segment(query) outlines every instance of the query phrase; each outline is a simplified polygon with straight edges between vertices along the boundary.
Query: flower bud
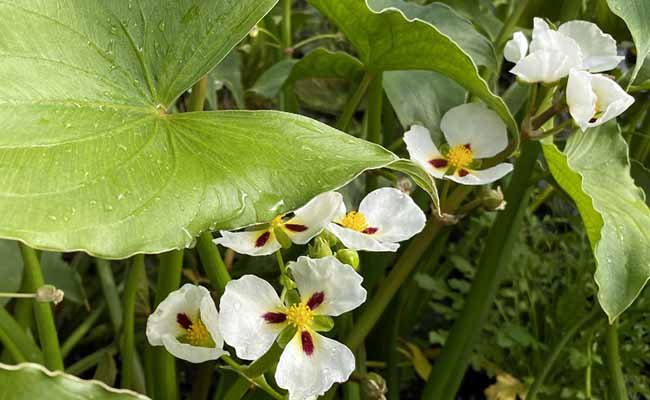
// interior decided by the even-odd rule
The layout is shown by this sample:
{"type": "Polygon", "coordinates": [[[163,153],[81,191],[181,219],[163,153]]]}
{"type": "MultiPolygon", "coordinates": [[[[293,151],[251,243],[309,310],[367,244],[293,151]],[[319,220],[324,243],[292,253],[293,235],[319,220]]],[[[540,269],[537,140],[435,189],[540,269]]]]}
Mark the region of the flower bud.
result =
{"type": "Polygon", "coordinates": [[[321,237],[325,239],[328,243],[330,247],[334,246],[338,243],[338,239],[334,234],[327,230],[323,230],[319,235],[318,237],[321,237]]]}
{"type": "Polygon", "coordinates": [[[504,210],[507,204],[504,199],[504,195],[502,191],[500,185],[495,189],[487,188],[487,187],[483,189],[481,195],[482,201],[482,205],[486,210],[491,211],[504,210]]]}
{"type": "Polygon", "coordinates": [[[410,178],[406,177],[400,177],[397,182],[397,188],[404,193],[409,194],[410,194],[414,191],[415,187],[413,182],[410,178]]]}
{"type": "Polygon", "coordinates": [[[386,400],[385,394],[387,393],[387,387],[386,383],[384,379],[381,375],[372,372],[367,374],[365,378],[362,381],[362,389],[364,393],[366,398],[370,400],[386,400]]]}
{"type": "Polygon", "coordinates": [[[311,258],[321,258],[329,256],[333,254],[329,244],[327,240],[320,236],[317,236],[313,241],[308,247],[308,253],[311,258]]]}
{"type": "Polygon", "coordinates": [[[58,289],[52,285],[44,285],[37,289],[35,299],[40,302],[52,302],[56,305],[62,301],[64,297],[64,293],[62,290],[58,289]]]}
{"type": "Polygon", "coordinates": [[[350,249],[341,249],[336,252],[336,256],[338,260],[345,264],[349,265],[353,267],[353,269],[358,270],[360,262],[358,252],[354,250],[350,249]]]}
{"type": "Polygon", "coordinates": [[[256,38],[259,34],[259,29],[257,25],[255,25],[249,32],[249,36],[252,38],[256,38]]]}

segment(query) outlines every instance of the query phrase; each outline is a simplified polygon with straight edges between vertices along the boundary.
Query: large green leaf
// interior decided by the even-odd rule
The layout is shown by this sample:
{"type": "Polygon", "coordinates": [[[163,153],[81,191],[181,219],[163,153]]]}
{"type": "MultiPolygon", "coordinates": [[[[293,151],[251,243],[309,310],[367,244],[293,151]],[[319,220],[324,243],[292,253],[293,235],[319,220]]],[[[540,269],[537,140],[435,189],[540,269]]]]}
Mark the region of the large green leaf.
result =
{"type": "Polygon", "coordinates": [[[632,304],[650,278],[650,210],[646,204],[644,194],[635,184],[630,175],[630,164],[627,145],[615,123],[610,123],[595,129],[590,129],[586,133],[577,132],[569,139],[563,152],[559,151],[555,145],[547,142],[542,148],[552,174],[561,187],[573,198],[582,217],[597,261],[595,279],[599,287],[599,303],[612,321],[632,304]]]}
{"type": "Polygon", "coordinates": [[[459,14],[446,4],[438,3],[435,2],[427,5],[422,5],[402,0],[368,0],[368,4],[372,10],[379,11],[392,7],[401,10],[408,19],[419,19],[428,22],[437,28],[438,30],[452,39],[465,51],[470,55],[472,59],[477,65],[482,65],[494,69],[496,66],[496,54],[491,42],[476,30],[470,21],[459,14]]]}
{"type": "Polygon", "coordinates": [[[0,398],[16,400],[30,400],[44,398],[62,400],[92,399],[97,400],[146,400],[150,398],[132,391],[113,389],[98,381],[83,380],[71,375],[60,372],[51,372],[37,364],[26,363],[15,366],[0,364],[0,398]]]}
{"type": "Polygon", "coordinates": [[[287,79],[287,83],[292,83],[303,79],[316,78],[350,80],[356,83],[360,82],[363,76],[364,70],[363,64],[356,58],[344,52],[335,52],[322,48],[317,48],[309,53],[294,65],[287,79]]]}
{"type": "Polygon", "coordinates": [[[486,82],[480,76],[476,66],[469,55],[459,47],[456,42],[429,23],[418,19],[409,19],[398,9],[387,9],[381,12],[376,12],[369,8],[365,0],[308,0],[317,8],[335,23],[356,49],[362,62],[371,71],[416,70],[432,70],[450,77],[480,98],[498,113],[513,133],[517,131],[517,125],[502,99],[491,92],[486,82]]]}
{"type": "Polygon", "coordinates": [[[646,0],[606,0],[612,12],[624,20],[632,35],[637,51],[637,58],[635,67],[629,83],[633,83],[646,58],[650,52],[650,26],[647,21],[650,21],[650,2],[646,0]]]}
{"type": "Polygon", "coordinates": [[[260,76],[252,87],[248,90],[266,98],[274,98],[278,93],[284,84],[293,67],[299,60],[294,59],[284,59],[275,64],[268,69],[260,76]]]}
{"type": "Polygon", "coordinates": [[[381,147],[356,139],[307,118],[276,112],[219,112],[168,114],[165,110],[199,78],[209,72],[274,4],[276,0],[216,0],[212,1],[174,0],[158,1],[10,0],[0,3],[0,125],[0,208],[3,212],[0,237],[20,239],[37,248],[72,251],[78,249],[106,258],[120,258],[141,252],[154,253],[191,245],[194,237],[208,228],[231,228],[269,220],[274,215],[299,206],[319,192],[337,188],[367,169],[385,166],[397,158],[381,147]]]}

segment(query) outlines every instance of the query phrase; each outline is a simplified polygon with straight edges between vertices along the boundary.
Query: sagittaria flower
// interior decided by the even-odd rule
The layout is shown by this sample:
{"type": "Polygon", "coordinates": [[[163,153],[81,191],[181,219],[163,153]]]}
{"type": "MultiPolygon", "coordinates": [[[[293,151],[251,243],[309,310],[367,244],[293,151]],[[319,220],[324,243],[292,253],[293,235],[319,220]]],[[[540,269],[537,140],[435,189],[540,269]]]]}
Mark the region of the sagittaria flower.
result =
{"type": "Polygon", "coordinates": [[[494,156],[506,148],[508,142],[506,126],[495,112],[480,104],[474,103],[468,103],[450,109],[442,118],[440,127],[448,143],[448,150],[440,151],[434,143],[428,130],[421,126],[415,125],[403,136],[411,159],[419,164],[436,178],[446,178],[465,185],[483,185],[496,181],[512,171],[513,165],[505,162],[486,169],[477,169],[479,165],[478,160],[494,156]]]}
{"type": "Polygon", "coordinates": [[[333,233],[348,249],[371,251],[375,252],[390,251],[395,252],[399,247],[398,242],[406,240],[420,232],[425,227],[426,217],[422,211],[408,195],[399,190],[392,188],[380,188],[368,194],[361,202],[357,211],[346,212],[346,208],[343,202],[333,222],[329,224],[328,230],[333,233]]]}
{"type": "Polygon", "coordinates": [[[517,64],[510,71],[523,81],[553,83],[567,76],[572,69],[585,70],[592,72],[600,72],[613,69],[619,64],[623,57],[617,55],[616,41],[609,35],[603,33],[597,25],[586,21],[570,21],[563,24],[556,30],[551,29],[547,23],[541,18],[535,18],[530,49],[523,33],[517,32],[504,48],[504,58],[517,64]]]}
{"type": "Polygon", "coordinates": [[[571,115],[579,127],[584,131],[589,128],[597,126],[617,117],[634,103],[634,98],[628,94],[613,80],[601,74],[593,74],[583,71],[571,70],[567,86],[566,100],[571,115]]]}
{"type": "Polygon", "coordinates": [[[234,348],[238,357],[247,360],[255,360],[267,352],[284,329],[291,329],[295,332],[283,351],[276,369],[275,380],[280,387],[287,389],[291,400],[301,400],[324,394],[334,383],[347,381],[355,366],[354,354],[344,345],[317,333],[319,327],[316,322],[319,316],[337,316],[356,308],[366,300],[366,290],[361,286],[362,278],[351,266],[343,264],[332,256],[316,259],[303,257],[288,265],[300,296],[300,301],[294,304],[287,304],[282,301],[269,283],[253,275],[247,275],[228,283],[220,302],[221,320],[220,328],[226,342],[234,348]]]}
{"type": "Polygon", "coordinates": [[[219,358],[228,352],[223,350],[223,339],[219,330],[219,316],[214,302],[208,290],[204,287],[190,284],[186,284],[179,289],[169,294],[157,307],[147,320],[146,335],[149,342],[152,346],[164,346],[168,352],[177,357],[193,363],[198,363],[219,358]]]}
{"type": "Polygon", "coordinates": [[[286,235],[294,244],[306,244],[323,230],[332,219],[342,201],[342,196],[335,192],[326,192],[315,197],[304,206],[294,212],[277,216],[267,226],[262,229],[238,232],[220,231],[222,237],[214,240],[215,243],[230,248],[238,253],[256,256],[269,255],[283,247],[277,237],[278,233],[286,235]]]}

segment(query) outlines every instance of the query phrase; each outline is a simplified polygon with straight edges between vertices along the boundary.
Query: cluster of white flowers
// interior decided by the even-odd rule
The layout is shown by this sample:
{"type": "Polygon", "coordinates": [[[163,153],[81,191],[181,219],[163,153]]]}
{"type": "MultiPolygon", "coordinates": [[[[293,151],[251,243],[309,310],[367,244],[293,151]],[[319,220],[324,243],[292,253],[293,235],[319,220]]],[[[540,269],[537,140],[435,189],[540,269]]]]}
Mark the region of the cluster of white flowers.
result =
{"type": "Polygon", "coordinates": [[[583,130],[600,125],[620,115],[634,102],[634,98],[626,93],[616,82],[607,76],[597,73],[611,70],[617,67],[623,57],[617,55],[616,41],[609,35],[603,33],[597,25],[584,21],[572,21],[564,23],[555,31],[542,18],[535,18],[530,45],[523,32],[516,32],[504,49],[504,58],[517,64],[510,71],[517,76],[519,80],[530,83],[554,83],[568,76],[566,100],[571,115],[579,127],[583,130]]]}
{"type": "MultiPolygon", "coordinates": [[[[208,290],[200,286],[187,284],[169,295],[148,318],[146,334],[150,344],[163,346],[176,357],[196,363],[218,358],[228,353],[224,349],[224,342],[231,346],[240,359],[253,361],[264,355],[278,339],[290,337],[280,357],[275,374],[277,385],[289,391],[289,400],[309,399],[324,394],[334,383],[346,381],[355,368],[355,359],[352,351],[342,344],[319,333],[331,329],[331,318],[353,310],[366,301],[366,291],[362,286],[363,278],[351,267],[333,256],[314,259],[303,256],[287,265],[297,291],[297,298],[290,302],[290,296],[280,297],[268,282],[253,275],[247,275],[228,283],[220,300],[219,312],[208,290]]],[[[400,241],[406,240],[424,229],[425,215],[410,197],[397,189],[381,188],[370,193],[362,200],[357,211],[347,212],[341,194],[330,191],[317,196],[296,211],[278,216],[262,228],[238,232],[221,231],[221,237],[214,242],[244,254],[256,256],[272,254],[282,248],[280,235],[284,235],[296,244],[306,244],[327,228],[347,249],[373,251],[397,251],[400,241]]]]}

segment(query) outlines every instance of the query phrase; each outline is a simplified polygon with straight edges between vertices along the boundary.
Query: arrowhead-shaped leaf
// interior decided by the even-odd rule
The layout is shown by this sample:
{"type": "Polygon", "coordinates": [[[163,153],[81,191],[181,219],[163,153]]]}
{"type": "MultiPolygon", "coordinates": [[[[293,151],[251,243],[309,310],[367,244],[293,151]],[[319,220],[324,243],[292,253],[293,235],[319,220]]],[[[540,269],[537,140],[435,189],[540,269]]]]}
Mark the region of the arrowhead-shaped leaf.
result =
{"type": "Polygon", "coordinates": [[[0,3],[0,151],[0,209],[3,215],[0,237],[18,239],[38,248],[69,251],[81,250],[107,258],[122,258],[139,252],[155,253],[190,245],[194,237],[207,228],[231,228],[269,220],[276,214],[298,207],[318,193],[341,186],[366,169],[386,166],[397,157],[380,147],[349,136],[307,118],[276,112],[219,112],[168,114],[166,109],[199,78],[209,72],[278,0],[218,0],[199,2],[188,0],[111,1],[11,0],[0,3]]]}
{"type": "Polygon", "coordinates": [[[607,3],[614,14],[620,17],[626,24],[632,35],[637,51],[637,55],[636,64],[629,83],[634,83],[636,77],[643,65],[646,58],[650,52],[650,26],[647,24],[650,19],[650,3],[646,0],[607,0],[607,3]]]}
{"type": "Polygon", "coordinates": [[[410,19],[400,10],[391,8],[378,12],[369,7],[366,0],[308,0],[337,25],[357,51],[362,62],[371,71],[418,70],[430,70],[438,72],[456,81],[482,100],[498,113],[513,133],[518,131],[517,125],[502,99],[491,92],[486,82],[480,76],[476,65],[471,58],[456,42],[429,23],[417,18],[410,19]]]}
{"type": "Polygon", "coordinates": [[[95,380],[91,381],[80,379],[74,376],[60,372],[51,372],[37,364],[26,363],[15,366],[0,364],[0,397],[5,399],[22,400],[29,400],[39,398],[47,398],[61,400],[92,399],[99,400],[150,400],[146,396],[127,390],[119,390],[108,387],[103,383],[95,380]]]}
{"type": "Polygon", "coordinates": [[[574,133],[561,153],[553,143],[544,143],[543,150],[551,172],[558,183],[574,200],[584,222],[597,262],[595,279],[599,287],[599,303],[612,321],[632,304],[650,278],[650,210],[646,204],[644,194],[630,176],[630,164],[627,145],[615,123],[610,123],[595,129],[574,133]]]}

